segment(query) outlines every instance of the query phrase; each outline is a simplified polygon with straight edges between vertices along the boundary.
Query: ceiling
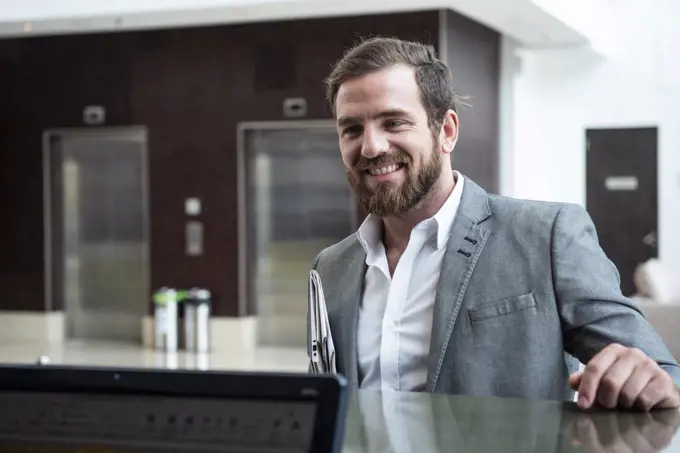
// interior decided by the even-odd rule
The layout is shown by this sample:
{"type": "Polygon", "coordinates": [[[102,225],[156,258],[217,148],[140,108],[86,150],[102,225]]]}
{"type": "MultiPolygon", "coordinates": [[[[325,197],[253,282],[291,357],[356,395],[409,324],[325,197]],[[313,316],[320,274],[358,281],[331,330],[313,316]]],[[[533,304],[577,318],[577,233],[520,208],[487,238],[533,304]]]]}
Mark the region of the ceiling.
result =
{"type": "Polygon", "coordinates": [[[593,37],[589,36],[587,28],[575,23],[574,18],[594,16],[586,9],[609,0],[572,0],[580,4],[578,14],[571,13],[572,9],[558,7],[564,0],[393,0],[388,1],[328,0],[119,0],[115,2],[84,0],[24,0],[15,2],[3,2],[0,6],[0,37],[18,36],[23,37],[54,34],[69,34],[207,25],[279,20],[435,9],[453,9],[510,37],[525,48],[549,48],[593,45],[593,37]]]}

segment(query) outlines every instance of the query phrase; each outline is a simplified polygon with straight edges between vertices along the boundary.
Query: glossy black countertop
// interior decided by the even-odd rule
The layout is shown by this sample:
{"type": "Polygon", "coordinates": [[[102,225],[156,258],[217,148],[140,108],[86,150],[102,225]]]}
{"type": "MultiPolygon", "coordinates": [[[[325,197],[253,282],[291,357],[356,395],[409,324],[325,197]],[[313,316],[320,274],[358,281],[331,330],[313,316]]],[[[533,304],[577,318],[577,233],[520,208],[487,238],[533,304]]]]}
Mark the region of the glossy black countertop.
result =
{"type": "Polygon", "coordinates": [[[580,452],[680,452],[680,410],[662,410],[646,413],[630,411],[594,409],[583,411],[573,403],[485,397],[453,396],[423,393],[378,392],[361,390],[350,395],[343,453],[442,453],[446,452],[479,453],[501,452],[506,453],[538,452],[545,453],[580,452]]]}

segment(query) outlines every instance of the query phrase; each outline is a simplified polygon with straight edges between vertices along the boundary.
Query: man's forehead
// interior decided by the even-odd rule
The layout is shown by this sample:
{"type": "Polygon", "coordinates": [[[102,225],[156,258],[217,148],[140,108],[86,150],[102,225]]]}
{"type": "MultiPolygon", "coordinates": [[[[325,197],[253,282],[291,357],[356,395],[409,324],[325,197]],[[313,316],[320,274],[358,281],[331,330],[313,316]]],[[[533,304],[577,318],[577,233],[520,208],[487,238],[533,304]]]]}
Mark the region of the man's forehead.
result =
{"type": "Polygon", "coordinates": [[[405,65],[396,65],[388,68],[376,71],[357,77],[351,78],[340,85],[337,97],[353,97],[368,93],[369,94],[379,91],[390,91],[406,93],[418,90],[415,77],[415,72],[413,68],[405,65]]]}
{"type": "Polygon", "coordinates": [[[401,66],[379,71],[349,80],[341,85],[336,100],[336,116],[339,120],[343,117],[355,117],[372,118],[385,115],[385,111],[395,114],[401,114],[416,111],[421,104],[420,93],[416,83],[413,69],[406,66],[401,66]]]}

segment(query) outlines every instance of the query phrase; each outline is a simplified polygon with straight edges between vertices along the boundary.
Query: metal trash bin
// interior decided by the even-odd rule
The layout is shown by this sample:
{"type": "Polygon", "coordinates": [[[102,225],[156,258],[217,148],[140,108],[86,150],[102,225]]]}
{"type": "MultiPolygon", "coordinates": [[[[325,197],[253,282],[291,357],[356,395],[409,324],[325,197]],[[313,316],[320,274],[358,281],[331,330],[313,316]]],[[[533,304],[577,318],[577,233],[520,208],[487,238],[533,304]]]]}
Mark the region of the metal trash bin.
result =
{"type": "Polygon", "coordinates": [[[154,295],[154,305],[155,345],[156,349],[172,352],[177,351],[178,345],[178,298],[177,291],[171,288],[164,287],[156,291],[154,295]]]}
{"type": "Polygon", "coordinates": [[[206,352],[210,350],[210,326],[211,304],[211,293],[206,289],[196,288],[192,288],[188,293],[184,301],[184,308],[185,324],[184,328],[185,340],[185,346],[187,351],[198,352],[206,352]]]}
{"type": "Polygon", "coordinates": [[[196,351],[196,313],[197,315],[196,305],[194,301],[194,290],[187,291],[183,300],[184,327],[183,331],[184,341],[184,348],[188,351],[196,351]]]}

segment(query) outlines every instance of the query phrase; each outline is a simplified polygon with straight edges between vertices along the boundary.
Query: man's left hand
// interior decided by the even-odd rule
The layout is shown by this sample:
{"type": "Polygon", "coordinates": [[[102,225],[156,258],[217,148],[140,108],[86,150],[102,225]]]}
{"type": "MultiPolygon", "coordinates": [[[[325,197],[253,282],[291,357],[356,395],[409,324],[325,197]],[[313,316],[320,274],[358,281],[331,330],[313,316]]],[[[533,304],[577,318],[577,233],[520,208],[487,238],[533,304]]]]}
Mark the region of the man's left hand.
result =
{"type": "Polygon", "coordinates": [[[586,409],[596,404],[612,409],[617,407],[632,408],[648,411],[652,409],[675,408],[680,405],[680,392],[669,374],[664,370],[652,359],[639,349],[625,347],[619,344],[611,344],[605,348],[592,358],[583,371],[572,374],[569,379],[569,386],[579,394],[578,403],[579,407],[586,409]]]}

